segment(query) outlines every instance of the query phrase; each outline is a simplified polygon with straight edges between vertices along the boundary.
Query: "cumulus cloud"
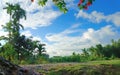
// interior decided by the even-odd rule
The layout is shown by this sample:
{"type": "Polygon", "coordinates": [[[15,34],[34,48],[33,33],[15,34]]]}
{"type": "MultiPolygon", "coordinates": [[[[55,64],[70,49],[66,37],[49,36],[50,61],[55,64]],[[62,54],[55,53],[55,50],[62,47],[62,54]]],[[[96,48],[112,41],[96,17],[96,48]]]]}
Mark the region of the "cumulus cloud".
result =
{"type": "MultiPolygon", "coordinates": [[[[46,35],[46,39],[50,42],[46,45],[47,52],[51,55],[49,56],[56,56],[63,55],[61,56],[73,54],[71,53],[74,52],[80,53],[81,51],[81,49],[91,47],[89,46],[93,46],[100,43],[105,44],[110,43],[110,40],[113,39],[117,39],[118,37],[118,33],[114,32],[114,28],[113,28],[109,25],[106,26],[98,30],[95,30],[92,28],[87,29],[86,31],[81,34],[83,35],[75,36],[69,36],[70,34],[75,33],[76,33],[76,30],[77,29],[72,29],[72,27],[68,29],[63,31],[64,32],[59,33],[46,35]],[[69,32],[70,31],[72,32],[69,32]]],[[[81,33],[82,32],[78,31],[77,32],[81,33]]]]}
{"type": "Polygon", "coordinates": [[[99,23],[103,21],[105,21],[111,23],[112,23],[117,26],[120,26],[120,20],[119,22],[120,18],[120,12],[117,12],[113,14],[107,15],[103,15],[105,14],[100,12],[94,11],[90,13],[87,13],[81,10],[80,10],[78,14],[75,14],[76,18],[83,18],[87,19],[92,22],[95,23],[99,23]]]}

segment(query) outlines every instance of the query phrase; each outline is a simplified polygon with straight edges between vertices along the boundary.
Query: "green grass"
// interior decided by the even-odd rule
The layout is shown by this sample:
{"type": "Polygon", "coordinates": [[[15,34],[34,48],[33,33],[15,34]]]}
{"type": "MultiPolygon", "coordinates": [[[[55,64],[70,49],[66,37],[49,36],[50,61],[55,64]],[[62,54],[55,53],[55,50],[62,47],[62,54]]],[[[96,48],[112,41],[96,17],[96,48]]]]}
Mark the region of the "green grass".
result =
{"type": "Polygon", "coordinates": [[[116,59],[118,60],[104,60],[96,61],[92,61],[88,62],[88,64],[95,65],[105,64],[108,65],[116,65],[120,66],[120,59],[116,59]]]}
{"type": "Polygon", "coordinates": [[[117,60],[107,60],[97,61],[93,61],[82,63],[74,63],[70,64],[69,62],[69,64],[65,63],[61,64],[57,64],[56,66],[56,63],[54,67],[53,65],[52,67],[48,69],[46,67],[47,71],[45,69],[43,70],[38,70],[41,74],[41,72],[45,74],[43,75],[120,75],[120,61],[119,59],[117,60]]]}

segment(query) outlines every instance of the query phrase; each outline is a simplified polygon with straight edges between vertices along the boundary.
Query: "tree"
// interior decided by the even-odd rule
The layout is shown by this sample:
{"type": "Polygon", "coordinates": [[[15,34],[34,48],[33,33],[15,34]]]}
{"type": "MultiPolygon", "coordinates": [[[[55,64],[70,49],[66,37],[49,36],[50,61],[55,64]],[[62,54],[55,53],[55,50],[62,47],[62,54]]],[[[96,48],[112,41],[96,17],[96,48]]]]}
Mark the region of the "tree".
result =
{"type": "Polygon", "coordinates": [[[19,4],[15,4],[15,5],[7,3],[6,4],[7,6],[3,9],[6,9],[8,14],[10,15],[10,19],[8,23],[5,24],[7,25],[2,25],[4,30],[7,32],[8,32],[8,36],[7,37],[5,36],[0,37],[1,39],[0,40],[6,40],[6,44],[2,47],[1,46],[1,50],[3,47],[6,52],[9,51],[10,53],[10,50],[13,51],[11,50],[15,50],[18,54],[18,58],[19,56],[19,49],[21,48],[17,47],[17,46],[19,42],[17,40],[19,39],[20,35],[20,28],[23,28],[23,26],[19,23],[20,19],[25,18],[26,20],[26,16],[24,15],[26,15],[25,10],[22,9],[19,4]],[[12,49],[11,49],[7,49],[10,47],[11,48],[12,46],[12,49]]]}
{"type": "Polygon", "coordinates": [[[20,23],[20,19],[25,18],[26,20],[26,15],[25,10],[21,8],[19,4],[15,4],[15,5],[7,3],[6,2],[7,6],[8,7],[3,8],[7,10],[7,12],[10,16],[10,20],[4,27],[3,25],[3,29],[9,32],[8,39],[9,39],[8,42],[13,45],[15,50],[18,54],[18,60],[19,58],[19,54],[20,50],[19,52],[20,48],[18,44],[20,43],[18,42],[20,35],[20,28],[24,29],[23,28],[23,27],[20,23]]]}
{"type": "Polygon", "coordinates": [[[0,44],[0,55],[4,56],[4,57],[9,59],[10,60],[14,57],[18,56],[17,57],[17,59],[21,61],[22,60],[24,60],[30,58],[30,59],[34,57],[34,53],[36,49],[38,50],[36,55],[42,56],[43,55],[45,56],[47,54],[44,54],[46,52],[44,47],[42,47],[46,44],[43,44],[39,41],[33,41],[32,38],[26,38],[26,36],[24,35],[20,35],[20,29],[24,29],[24,27],[23,27],[21,23],[20,25],[20,19],[24,18],[25,19],[26,19],[26,15],[25,10],[21,8],[19,4],[13,4],[15,5],[7,3],[6,2],[7,6],[8,7],[3,8],[6,9],[8,14],[10,15],[10,19],[8,23],[5,24],[7,25],[3,25],[3,29],[7,32],[8,32],[8,36],[7,37],[5,36],[0,37],[0,40],[6,40],[6,44],[2,46],[0,44]]]}
{"type": "Polygon", "coordinates": [[[39,41],[38,40],[36,41],[32,40],[32,38],[27,38],[23,35],[22,35],[19,40],[18,42],[20,42],[19,47],[21,48],[21,52],[20,52],[22,57],[24,57],[22,58],[26,57],[27,54],[28,57],[36,55],[37,57],[39,55],[40,56],[45,52],[46,52],[44,47],[42,47],[46,44],[43,44],[39,41]]]}
{"type": "Polygon", "coordinates": [[[112,48],[112,52],[115,54],[113,55],[120,58],[120,38],[118,41],[112,40],[112,46],[111,44],[112,48]]]}
{"type": "Polygon", "coordinates": [[[103,46],[101,44],[97,44],[96,46],[96,50],[98,57],[103,57],[104,55],[103,56],[104,51],[103,50],[103,46]]]}
{"type": "Polygon", "coordinates": [[[16,54],[16,53],[13,46],[9,43],[6,43],[5,45],[0,48],[1,51],[0,54],[3,58],[4,57],[9,60],[15,60],[16,54]],[[14,54],[14,55],[13,56],[13,54],[14,54]]]}
{"type": "Polygon", "coordinates": [[[45,44],[43,44],[39,41],[37,40],[33,41],[35,40],[32,40],[32,38],[30,39],[31,38],[26,39],[30,41],[28,41],[29,43],[29,45],[30,43],[34,51],[33,52],[33,53],[38,55],[41,56],[45,51],[46,53],[45,47],[44,49],[45,44]]]}
{"type": "Polygon", "coordinates": [[[3,8],[6,9],[8,14],[10,15],[10,19],[8,23],[6,23],[5,27],[3,24],[3,28],[4,30],[9,32],[8,37],[9,40],[7,41],[11,42],[12,40],[11,41],[12,38],[10,37],[18,35],[16,36],[20,36],[19,35],[20,26],[23,30],[23,26],[19,23],[20,19],[25,18],[26,20],[26,15],[25,10],[22,9],[19,4],[15,4],[15,5],[7,3],[6,2],[7,7],[3,8]]]}
{"type": "MultiPolygon", "coordinates": [[[[24,29],[23,28],[23,26],[19,23],[20,19],[25,18],[26,20],[26,15],[25,10],[22,9],[19,4],[15,4],[15,5],[7,3],[6,2],[7,7],[3,8],[6,9],[8,14],[10,15],[10,19],[8,23],[5,24],[7,25],[3,25],[3,29],[9,33],[8,36],[9,41],[8,39],[8,41],[12,43],[11,41],[13,40],[11,39],[15,39],[11,37],[19,36],[20,32],[20,28],[24,29]]],[[[7,37],[6,36],[6,38],[7,38],[7,37]]]]}

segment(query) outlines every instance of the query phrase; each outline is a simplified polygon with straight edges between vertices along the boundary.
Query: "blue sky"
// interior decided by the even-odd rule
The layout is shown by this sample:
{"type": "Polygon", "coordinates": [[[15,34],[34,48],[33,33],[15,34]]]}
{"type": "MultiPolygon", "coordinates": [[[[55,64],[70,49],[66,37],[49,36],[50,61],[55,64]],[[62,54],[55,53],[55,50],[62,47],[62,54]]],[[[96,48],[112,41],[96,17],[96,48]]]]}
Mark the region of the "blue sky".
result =
{"type": "Polygon", "coordinates": [[[22,8],[23,8],[26,10],[27,14],[27,20],[21,20],[21,25],[22,23],[25,28],[25,30],[22,30],[21,33],[22,34],[26,35],[28,37],[33,36],[33,40],[40,40],[41,42],[46,44],[46,49],[47,53],[51,56],[61,56],[70,55],[74,52],[79,53],[81,52],[81,49],[90,47],[100,43],[100,44],[105,45],[111,42],[111,38],[112,39],[116,40],[120,38],[120,34],[119,36],[120,30],[120,10],[119,6],[120,0],[109,0],[111,1],[105,0],[97,0],[87,9],[89,10],[79,10],[77,7],[77,2],[78,4],[79,0],[65,0],[67,4],[69,11],[65,14],[59,11],[50,0],[48,2],[46,6],[44,7],[42,7],[37,4],[37,0],[35,0],[32,4],[30,0],[0,0],[0,36],[4,35],[7,36],[7,33],[3,31],[1,25],[3,25],[9,20],[9,16],[7,15],[5,10],[2,9],[5,5],[6,2],[15,3],[20,3],[22,8]]]}

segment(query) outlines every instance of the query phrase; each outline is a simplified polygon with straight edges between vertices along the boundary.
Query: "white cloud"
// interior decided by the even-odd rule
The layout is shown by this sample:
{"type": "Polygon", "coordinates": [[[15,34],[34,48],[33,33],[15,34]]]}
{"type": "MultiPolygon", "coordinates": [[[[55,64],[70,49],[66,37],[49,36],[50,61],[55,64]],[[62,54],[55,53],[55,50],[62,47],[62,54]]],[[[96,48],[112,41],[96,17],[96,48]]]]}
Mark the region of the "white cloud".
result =
{"type": "Polygon", "coordinates": [[[37,41],[41,41],[41,38],[38,36],[36,36],[32,38],[32,40],[37,41]]]}
{"type": "Polygon", "coordinates": [[[50,10],[44,10],[46,11],[41,11],[34,14],[32,14],[28,13],[27,16],[27,20],[22,20],[22,24],[26,27],[36,29],[37,27],[41,27],[50,25],[54,19],[58,17],[60,14],[61,13],[56,11],[50,10]]]}
{"type": "Polygon", "coordinates": [[[113,14],[107,15],[103,15],[105,14],[100,12],[94,11],[90,13],[90,14],[82,11],[81,9],[78,14],[75,14],[76,18],[84,18],[89,20],[94,23],[99,23],[103,21],[105,21],[111,23],[112,23],[117,26],[120,26],[120,20],[119,22],[120,18],[120,12],[117,12],[113,14]]]}
{"type": "Polygon", "coordinates": [[[89,19],[90,21],[100,23],[105,17],[103,13],[99,13],[95,11],[94,11],[90,14],[87,13],[82,11],[81,9],[78,14],[76,14],[77,19],[78,18],[82,17],[86,19],[89,19]]]}
{"type": "Polygon", "coordinates": [[[120,26],[120,12],[117,12],[111,15],[106,16],[106,20],[107,22],[111,22],[115,24],[116,26],[120,26]]]}
{"type": "Polygon", "coordinates": [[[27,37],[31,37],[32,35],[33,34],[29,31],[24,31],[20,34],[23,35],[25,35],[27,37]]]}
{"type": "Polygon", "coordinates": [[[71,29],[77,28],[82,24],[77,24],[79,23],[73,25],[72,24],[71,29]]]}
{"type": "Polygon", "coordinates": [[[38,27],[49,26],[52,22],[53,21],[62,14],[63,13],[61,13],[58,11],[54,11],[52,7],[52,5],[53,5],[51,1],[48,1],[45,7],[39,6],[37,1],[36,1],[32,3],[28,2],[25,2],[28,4],[23,4],[24,7],[22,8],[25,8],[27,12],[27,20],[22,20],[23,25],[26,27],[36,29],[38,27]]]}
{"type": "Polygon", "coordinates": [[[82,37],[85,39],[86,39],[93,43],[93,45],[99,43],[105,44],[109,42],[107,41],[111,41],[109,40],[116,38],[115,35],[116,37],[117,33],[113,31],[115,30],[109,25],[106,26],[98,30],[95,30],[91,28],[89,28],[87,32],[84,32],[82,37]]]}
{"type": "MultiPolygon", "coordinates": [[[[100,43],[103,44],[111,43],[110,42],[111,39],[118,39],[118,37],[120,37],[118,34],[119,33],[114,32],[114,29],[109,25],[106,26],[98,30],[95,30],[92,28],[87,29],[86,31],[81,34],[83,35],[76,36],[72,37],[74,36],[69,36],[70,34],[75,33],[76,33],[76,30],[77,29],[72,29],[70,28],[60,33],[46,35],[46,39],[47,39],[49,43],[46,46],[47,51],[50,55],[51,56],[56,56],[63,55],[61,56],[68,55],[72,54],[72,52],[76,52],[78,53],[82,52],[80,50],[84,48],[89,48],[87,47],[93,46],[100,43]],[[71,32],[71,33],[69,32],[70,30],[71,32]]],[[[80,31],[77,31],[78,32],[80,33],[80,31]]]]}

